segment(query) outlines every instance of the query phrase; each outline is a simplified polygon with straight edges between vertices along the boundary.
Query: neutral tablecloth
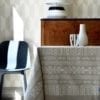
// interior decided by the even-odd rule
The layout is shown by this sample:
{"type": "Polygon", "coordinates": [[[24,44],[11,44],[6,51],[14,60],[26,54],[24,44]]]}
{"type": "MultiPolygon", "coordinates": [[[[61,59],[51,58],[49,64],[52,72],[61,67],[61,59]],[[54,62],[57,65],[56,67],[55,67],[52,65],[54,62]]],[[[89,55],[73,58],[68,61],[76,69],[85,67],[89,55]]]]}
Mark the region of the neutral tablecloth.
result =
{"type": "Polygon", "coordinates": [[[100,47],[94,46],[95,47],[90,46],[82,47],[76,47],[62,46],[58,46],[52,47],[54,46],[48,47],[49,46],[45,46],[43,47],[39,47],[34,49],[34,66],[32,70],[31,77],[28,86],[25,96],[25,100],[100,100],[99,93],[100,95],[100,47]]]}

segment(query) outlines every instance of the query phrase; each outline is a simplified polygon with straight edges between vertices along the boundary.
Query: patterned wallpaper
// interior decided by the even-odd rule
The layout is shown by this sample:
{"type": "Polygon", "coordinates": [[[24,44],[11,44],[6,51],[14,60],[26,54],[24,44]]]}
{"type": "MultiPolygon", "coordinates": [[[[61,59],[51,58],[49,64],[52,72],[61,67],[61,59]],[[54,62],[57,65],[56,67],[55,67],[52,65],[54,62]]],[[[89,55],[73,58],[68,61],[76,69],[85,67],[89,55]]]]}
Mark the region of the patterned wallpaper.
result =
{"type": "MultiPolygon", "coordinates": [[[[12,14],[12,6],[14,6],[18,12],[21,18],[23,19],[25,28],[24,29],[24,37],[26,41],[34,41],[39,44],[40,44],[40,19],[42,15],[43,17],[43,9],[42,9],[44,4],[43,2],[42,4],[43,0],[0,0],[0,42],[4,40],[13,39],[13,31],[12,14]]],[[[73,0],[73,1],[69,10],[68,10],[70,14],[69,13],[68,17],[73,18],[99,18],[100,16],[100,0],[73,0]]],[[[18,85],[18,82],[17,83],[18,85]]]]}
{"type": "Polygon", "coordinates": [[[11,9],[9,0],[0,0],[0,42],[8,38],[11,39],[12,31],[12,23],[11,18],[12,14],[11,13],[11,9]]]}
{"type": "Polygon", "coordinates": [[[77,18],[100,18],[100,0],[73,0],[73,12],[72,17],[77,18]]]}

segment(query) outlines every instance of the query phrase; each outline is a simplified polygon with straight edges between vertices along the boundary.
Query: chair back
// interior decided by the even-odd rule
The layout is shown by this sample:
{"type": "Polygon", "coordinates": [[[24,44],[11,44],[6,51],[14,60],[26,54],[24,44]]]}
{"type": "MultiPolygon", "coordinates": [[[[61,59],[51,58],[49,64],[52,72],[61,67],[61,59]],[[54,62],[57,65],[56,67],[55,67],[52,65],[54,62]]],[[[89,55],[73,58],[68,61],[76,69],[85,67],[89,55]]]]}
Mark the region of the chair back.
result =
{"type": "Polygon", "coordinates": [[[15,70],[23,70],[29,68],[30,68],[30,55],[29,48],[28,44],[24,41],[17,41],[12,40],[8,41],[5,41],[0,44],[0,68],[14,71],[15,70]]]}

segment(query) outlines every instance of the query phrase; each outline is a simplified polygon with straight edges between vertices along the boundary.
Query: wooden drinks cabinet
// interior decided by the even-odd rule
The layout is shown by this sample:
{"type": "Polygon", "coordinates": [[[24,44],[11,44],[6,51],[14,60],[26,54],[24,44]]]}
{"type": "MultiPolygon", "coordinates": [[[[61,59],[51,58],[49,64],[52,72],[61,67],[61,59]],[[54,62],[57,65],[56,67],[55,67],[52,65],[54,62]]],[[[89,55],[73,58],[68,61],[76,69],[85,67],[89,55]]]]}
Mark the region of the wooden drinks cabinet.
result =
{"type": "Polygon", "coordinates": [[[100,19],[41,19],[41,45],[45,45],[56,46],[70,45],[69,35],[72,34],[78,34],[79,32],[79,25],[82,24],[86,24],[86,30],[88,37],[88,45],[100,45],[100,19]]]}

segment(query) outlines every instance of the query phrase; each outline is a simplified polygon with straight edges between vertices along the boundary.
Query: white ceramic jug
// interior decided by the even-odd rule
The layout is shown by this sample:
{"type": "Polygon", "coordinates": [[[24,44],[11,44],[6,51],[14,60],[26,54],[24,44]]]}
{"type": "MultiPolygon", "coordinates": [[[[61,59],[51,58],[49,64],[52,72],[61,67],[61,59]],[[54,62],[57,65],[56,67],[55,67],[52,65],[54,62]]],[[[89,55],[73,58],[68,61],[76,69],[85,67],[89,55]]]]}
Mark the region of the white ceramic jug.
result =
{"type": "Polygon", "coordinates": [[[79,34],[77,40],[76,46],[84,46],[88,45],[88,37],[86,31],[86,25],[84,24],[80,24],[79,34]]]}

